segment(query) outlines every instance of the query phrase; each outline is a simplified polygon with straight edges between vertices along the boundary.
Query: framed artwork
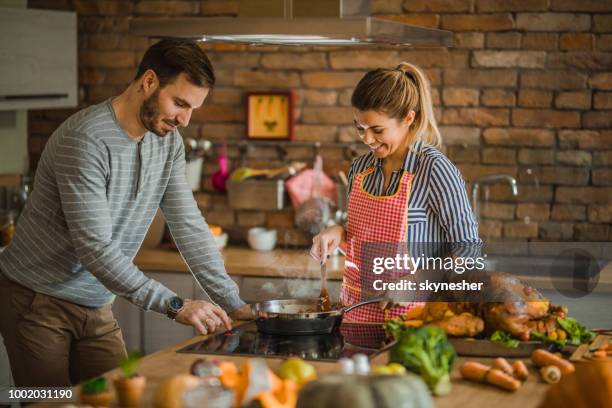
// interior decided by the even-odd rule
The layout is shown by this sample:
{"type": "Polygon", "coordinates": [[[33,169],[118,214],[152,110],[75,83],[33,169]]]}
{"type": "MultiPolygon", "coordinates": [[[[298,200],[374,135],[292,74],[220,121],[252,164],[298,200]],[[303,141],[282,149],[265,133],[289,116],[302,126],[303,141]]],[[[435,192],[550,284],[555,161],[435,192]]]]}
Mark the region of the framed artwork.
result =
{"type": "Polygon", "coordinates": [[[247,138],[252,139],[281,140],[291,140],[293,136],[294,114],[294,96],[292,92],[276,92],[272,93],[260,92],[247,93],[247,138]]]}

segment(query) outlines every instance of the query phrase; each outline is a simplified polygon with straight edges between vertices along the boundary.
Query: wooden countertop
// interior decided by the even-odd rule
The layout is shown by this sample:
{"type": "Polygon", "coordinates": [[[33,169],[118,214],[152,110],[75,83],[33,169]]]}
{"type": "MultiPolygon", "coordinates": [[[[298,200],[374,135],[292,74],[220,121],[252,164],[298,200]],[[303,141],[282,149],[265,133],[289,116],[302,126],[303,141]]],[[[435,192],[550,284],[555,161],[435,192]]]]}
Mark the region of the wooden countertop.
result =
{"type": "MultiPolygon", "coordinates": [[[[230,275],[248,276],[307,278],[318,279],[320,275],[320,268],[317,262],[310,257],[307,250],[294,250],[276,249],[272,251],[262,252],[240,247],[227,247],[221,252],[225,261],[226,269],[230,275]]],[[[140,269],[147,271],[180,272],[189,272],[188,267],[178,251],[169,249],[142,249],[133,260],[140,269]]],[[[334,256],[329,259],[327,272],[330,279],[341,280],[344,264],[344,256],[334,256]]]]}
{"type": "MultiPolygon", "coordinates": [[[[529,378],[516,393],[510,393],[490,386],[467,381],[460,378],[458,366],[468,358],[459,358],[451,375],[453,388],[449,396],[435,398],[435,406],[441,408],[463,406],[467,406],[475,408],[483,407],[510,408],[536,408],[549,386],[541,381],[534,367],[524,358],[530,372],[529,378]]],[[[207,336],[198,336],[191,339],[146,356],[142,359],[138,372],[147,377],[147,385],[141,406],[146,407],[153,406],[153,400],[156,389],[169,376],[182,373],[189,373],[190,365],[203,355],[177,353],[175,351],[195,342],[203,340],[207,336]]],[[[319,375],[334,372],[337,368],[336,363],[320,362],[313,362],[319,375]]],[[[219,359],[234,361],[240,366],[246,357],[220,356],[214,356],[219,359]]],[[[373,364],[385,364],[388,360],[388,353],[383,353],[373,359],[373,364]]],[[[267,363],[272,370],[276,369],[283,360],[278,358],[267,358],[267,363]]],[[[104,374],[107,378],[111,379],[120,375],[119,368],[104,374]]],[[[480,361],[486,364],[492,364],[492,359],[470,358],[471,361],[480,361]]],[[[34,406],[38,407],[52,406],[40,403],[34,406]]]]}
{"type": "MultiPolygon", "coordinates": [[[[265,252],[261,252],[242,247],[227,247],[221,252],[225,260],[226,269],[230,275],[287,278],[305,278],[318,279],[320,275],[320,268],[317,262],[309,256],[307,250],[297,250],[277,249],[265,252]]],[[[169,249],[142,249],[133,260],[141,270],[183,273],[188,272],[187,265],[178,251],[169,249]]],[[[562,287],[572,288],[574,284],[570,279],[557,278],[554,283],[549,276],[528,276],[517,276],[527,283],[539,289],[553,290],[562,287]]],[[[612,261],[601,270],[594,293],[612,293],[612,261]]],[[[344,266],[344,256],[334,256],[329,259],[328,268],[328,277],[333,280],[341,280],[344,266]]]]}

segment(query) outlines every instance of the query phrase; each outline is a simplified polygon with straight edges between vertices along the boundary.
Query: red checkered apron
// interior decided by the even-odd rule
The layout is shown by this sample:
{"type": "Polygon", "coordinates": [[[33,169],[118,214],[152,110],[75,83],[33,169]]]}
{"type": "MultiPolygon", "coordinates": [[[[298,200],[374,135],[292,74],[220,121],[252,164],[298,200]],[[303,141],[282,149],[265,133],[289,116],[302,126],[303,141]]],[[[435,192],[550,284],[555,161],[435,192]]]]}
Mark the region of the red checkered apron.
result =
{"type": "MultiPolygon", "coordinates": [[[[390,196],[375,196],[366,192],[363,186],[364,177],[373,172],[375,168],[371,167],[355,176],[348,202],[348,222],[346,240],[346,258],[342,284],[340,294],[340,300],[343,305],[349,305],[357,303],[374,294],[362,291],[362,287],[373,287],[369,283],[378,278],[372,271],[364,271],[360,273],[362,262],[362,243],[405,243],[407,236],[408,202],[410,195],[413,174],[408,172],[403,173],[397,192],[390,196]]],[[[381,322],[406,313],[413,305],[394,307],[383,312],[377,303],[356,308],[345,314],[346,321],[375,322],[381,322]]]]}

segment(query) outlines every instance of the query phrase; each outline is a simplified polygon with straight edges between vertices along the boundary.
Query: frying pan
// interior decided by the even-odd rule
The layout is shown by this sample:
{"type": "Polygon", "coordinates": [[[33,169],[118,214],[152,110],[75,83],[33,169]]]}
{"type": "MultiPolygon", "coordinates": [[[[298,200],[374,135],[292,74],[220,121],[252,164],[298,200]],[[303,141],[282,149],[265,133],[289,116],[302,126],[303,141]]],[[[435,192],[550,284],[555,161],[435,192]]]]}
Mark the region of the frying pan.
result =
{"type": "Polygon", "coordinates": [[[340,326],[344,313],[361,306],[382,301],[381,297],[373,298],[348,306],[332,305],[332,310],[323,312],[317,312],[318,299],[286,299],[263,301],[252,305],[253,313],[258,330],[264,333],[282,335],[309,335],[330,333],[340,326]]]}

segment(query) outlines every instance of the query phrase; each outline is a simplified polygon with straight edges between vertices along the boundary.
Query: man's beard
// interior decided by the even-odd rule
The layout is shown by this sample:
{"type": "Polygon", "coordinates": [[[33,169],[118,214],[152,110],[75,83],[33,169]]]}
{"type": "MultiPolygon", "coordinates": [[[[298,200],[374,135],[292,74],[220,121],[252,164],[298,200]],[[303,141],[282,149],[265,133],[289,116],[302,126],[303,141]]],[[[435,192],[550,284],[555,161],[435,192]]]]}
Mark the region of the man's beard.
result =
{"type": "MultiPolygon", "coordinates": [[[[146,99],[140,109],[139,116],[141,122],[146,129],[161,137],[166,136],[170,131],[165,131],[158,127],[158,123],[163,123],[166,121],[159,120],[160,116],[159,107],[159,87],[155,92],[146,99]]],[[[169,125],[177,126],[178,124],[165,122],[169,125]]]]}

